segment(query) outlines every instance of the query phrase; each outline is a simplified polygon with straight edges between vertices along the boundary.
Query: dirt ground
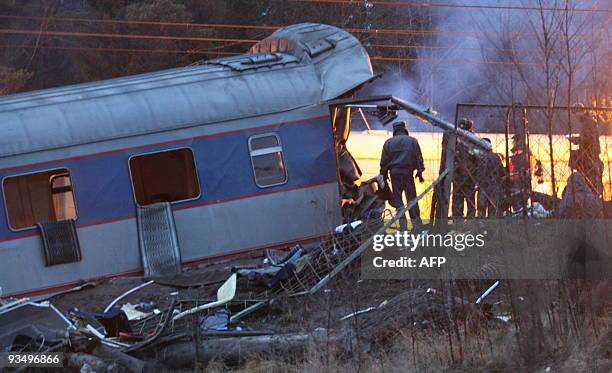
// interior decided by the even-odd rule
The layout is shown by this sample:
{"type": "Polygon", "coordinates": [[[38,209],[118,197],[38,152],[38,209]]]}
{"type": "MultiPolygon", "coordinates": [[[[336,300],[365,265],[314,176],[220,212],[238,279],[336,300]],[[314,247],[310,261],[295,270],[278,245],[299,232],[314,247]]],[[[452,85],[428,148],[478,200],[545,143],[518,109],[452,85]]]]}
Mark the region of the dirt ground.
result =
{"type": "MultiPolygon", "coordinates": [[[[156,366],[170,371],[187,364],[189,370],[258,372],[269,371],[351,371],[515,371],[568,372],[583,371],[606,372],[612,368],[612,314],[609,285],[583,283],[539,282],[503,282],[486,300],[482,306],[475,306],[474,301],[491,283],[486,281],[466,281],[462,282],[424,281],[361,280],[358,264],[352,264],[314,295],[284,296],[248,315],[232,326],[241,330],[275,335],[302,334],[324,329],[332,335],[350,336],[349,347],[343,342],[332,345],[329,338],[308,344],[305,350],[293,353],[277,352],[272,348],[269,353],[249,355],[239,361],[210,360],[182,362],[172,369],[171,365],[156,366]],[[343,316],[372,307],[377,309],[343,320],[343,316]],[[596,308],[586,306],[583,299],[600,300],[596,308]],[[497,317],[506,313],[509,318],[497,317]]],[[[146,302],[165,312],[173,300],[183,301],[186,306],[214,301],[217,289],[231,274],[233,269],[262,264],[263,257],[256,255],[192,268],[177,277],[161,278],[121,300],[118,304],[146,302]]],[[[140,277],[129,277],[103,281],[76,291],[54,296],[50,300],[64,313],[72,307],[100,314],[116,297],[148,280],[140,277]]],[[[261,285],[239,276],[236,299],[227,306],[231,314],[240,312],[265,290],[261,285]]],[[[197,334],[202,315],[185,317],[187,322],[170,326],[167,335],[184,335],[178,340],[185,345],[214,339],[197,334]]],[[[162,356],[172,342],[135,356],[153,363],[162,356]]]]}

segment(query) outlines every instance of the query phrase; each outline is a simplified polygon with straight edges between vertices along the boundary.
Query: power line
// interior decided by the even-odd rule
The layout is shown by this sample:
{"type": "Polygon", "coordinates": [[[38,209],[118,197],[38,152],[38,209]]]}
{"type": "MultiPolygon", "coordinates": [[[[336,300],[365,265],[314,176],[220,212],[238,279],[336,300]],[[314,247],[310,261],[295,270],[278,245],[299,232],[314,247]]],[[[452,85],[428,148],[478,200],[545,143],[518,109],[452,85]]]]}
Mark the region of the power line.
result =
{"type": "MultiPolygon", "coordinates": [[[[414,45],[403,45],[381,44],[365,44],[364,48],[378,48],[401,49],[424,49],[458,51],[476,51],[487,50],[504,52],[506,51],[513,52],[520,51],[537,50],[532,48],[518,48],[514,49],[494,48],[476,48],[462,47],[440,46],[414,45]]],[[[100,50],[117,51],[136,52],[140,51],[144,52],[175,53],[181,52],[182,53],[196,53],[198,50],[177,50],[157,49],[109,48],[77,47],[45,46],[49,49],[62,49],[85,50],[100,50]]],[[[228,55],[234,55],[240,53],[227,52],[228,55]]],[[[238,43],[241,44],[249,41],[246,40],[238,43]]],[[[20,45],[25,48],[28,45],[20,45]]],[[[19,45],[13,45],[16,47],[19,45]]]]}
{"type": "Polygon", "coordinates": [[[261,41],[258,39],[219,38],[192,36],[175,36],[155,35],[133,34],[100,33],[96,32],[59,31],[53,31],[45,30],[41,31],[37,30],[11,29],[0,29],[0,34],[36,35],[55,36],[66,36],[89,37],[111,38],[120,39],[132,39],[155,40],[171,40],[194,41],[226,42],[237,43],[255,43],[261,41]]]}
{"type": "MultiPolygon", "coordinates": [[[[371,56],[370,59],[372,60],[387,61],[400,61],[411,62],[418,61],[422,62],[445,63],[455,63],[478,64],[507,65],[521,65],[542,66],[545,64],[538,62],[522,62],[506,61],[490,60],[492,61],[484,60],[477,60],[455,59],[435,59],[413,58],[396,57],[376,56],[371,56]]],[[[608,64],[582,64],[578,66],[585,67],[612,67],[612,65],[608,64]]]]}
{"type": "MultiPolygon", "coordinates": [[[[204,41],[215,42],[228,42],[236,44],[251,43],[255,43],[261,41],[258,39],[218,38],[209,37],[187,36],[173,36],[155,35],[133,34],[97,33],[92,32],[60,31],[11,29],[0,29],[0,34],[36,35],[55,36],[97,37],[106,38],[132,39],[159,40],[204,41]]],[[[415,49],[419,48],[426,49],[455,50],[479,50],[479,48],[468,48],[440,46],[434,47],[429,46],[407,45],[375,44],[371,44],[372,47],[404,49],[415,49]]],[[[501,51],[505,49],[489,48],[481,48],[501,51]]],[[[523,50],[519,48],[515,50],[523,50]]]]}
{"type": "MultiPolygon", "coordinates": [[[[521,6],[499,5],[485,5],[463,4],[437,3],[421,3],[397,1],[372,1],[368,0],[367,4],[413,7],[438,8],[472,9],[499,10],[512,10],[535,11],[562,11],[596,13],[612,13],[612,10],[608,9],[600,9],[578,8],[570,9],[551,7],[531,7],[521,6]]],[[[343,4],[360,5],[366,3],[347,0],[290,0],[295,2],[316,3],[339,4],[343,4]]]]}
{"type": "MultiPolygon", "coordinates": [[[[124,38],[151,39],[157,40],[160,36],[121,34],[95,33],[64,32],[58,31],[51,31],[47,32],[43,31],[42,33],[51,35],[97,37],[108,37],[112,38],[117,37],[124,38]]],[[[364,46],[367,47],[388,48],[399,49],[420,49],[451,50],[455,50],[470,51],[468,50],[480,51],[480,48],[468,48],[441,46],[400,45],[382,44],[370,44],[364,46]]],[[[25,34],[29,35],[33,34],[40,35],[40,31],[28,30],[0,29],[0,34],[25,34]]],[[[206,38],[201,41],[225,41],[230,40],[235,43],[239,44],[256,42],[259,40],[241,39],[228,39],[206,38]]],[[[161,36],[163,40],[177,40],[175,37],[167,36],[161,36]]],[[[499,51],[507,51],[506,49],[486,48],[482,48],[499,51]]],[[[129,52],[129,48],[122,48],[129,52]]],[[[179,40],[185,40],[183,36],[179,40]]],[[[518,49],[512,50],[517,52],[518,49]]],[[[113,48],[117,50],[121,48],[113,48]]]]}
{"type": "Polygon", "coordinates": [[[372,60],[387,61],[395,61],[412,62],[419,61],[423,62],[446,63],[456,63],[479,64],[509,65],[540,65],[539,63],[531,62],[523,62],[501,61],[472,60],[462,59],[429,59],[419,58],[397,57],[371,56],[370,59],[372,60]]]}
{"type": "Polygon", "coordinates": [[[525,34],[527,33],[511,32],[483,31],[452,31],[436,30],[414,29],[377,29],[379,28],[364,29],[344,28],[347,32],[356,33],[390,34],[424,35],[439,35],[462,36],[475,36],[498,35],[502,34],[505,35],[516,35],[525,34]]]}
{"type": "Polygon", "coordinates": [[[198,23],[181,22],[159,21],[131,20],[98,19],[88,18],[62,17],[47,17],[49,18],[33,16],[1,15],[0,14],[0,19],[27,20],[32,20],[41,21],[45,20],[52,21],[75,22],[106,24],[122,24],[135,25],[164,26],[204,28],[218,28],[241,29],[274,30],[276,30],[282,26],[247,25],[235,24],[220,24],[198,23]]]}
{"type": "Polygon", "coordinates": [[[0,29],[0,34],[40,35],[51,36],[68,36],[91,37],[96,37],[122,39],[133,39],[156,40],[172,40],[195,41],[229,42],[242,43],[254,43],[260,41],[255,39],[216,38],[208,37],[184,36],[145,35],[141,34],[123,34],[105,33],[83,32],[78,32],[38,30],[0,29]]]}
{"type": "MultiPolygon", "coordinates": [[[[273,31],[286,26],[272,26],[252,25],[230,24],[189,23],[185,22],[148,21],[132,20],[120,20],[98,19],[84,18],[62,17],[50,17],[48,18],[33,16],[0,15],[0,19],[27,20],[43,21],[93,23],[101,24],[128,25],[168,26],[191,28],[212,28],[235,29],[258,30],[268,30],[273,31]]],[[[440,35],[463,36],[497,35],[501,34],[506,35],[518,35],[524,33],[514,32],[482,31],[450,31],[419,29],[397,29],[375,28],[344,28],[345,31],[352,33],[385,34],[431,35],[436,34],[440,35]]]]}
{"type": "MultiPolygon", "coordinates": [[[[121,48],[107,48],[85,47],[71,47],[55,46],[39,45],[38,48],[46,49],[95,51],[112,52],[139,53],[153,53],[192,54],[215,55],[223,55],[232,56],[242,54],[237,52],[211,51],[160,49],[121,48]]],[[[463,59],[436,59],[418,58],[398,57],[376,56],[370,56],[370,60],[385,61],[412,62],[452,63],[473,64],[513,65],[522,65],[541,66],[543,63],[533,62],[524,62],[475,60],[463,59]]],[[[36,45],[0,45],[0,48],[34,48],[36,45]]],[[[612,66],[612,65],[582,64],[581,66],[612,66]]]]}
{"type": "Polygon", "coordinates": [[[441,50],[474,51],[479,51],[486,50],[502,52],[530,51],[540,51],[535,48],[505,48],[483,47],[463,47],[441,46],[419,45],[408,45],[380,44],[367,44],[367,43],[363,45],[366,47],[388,48],[391,49],[424,49],[441,50]]]}
{"type": "MultiPolygon", "coordinates": [[[[186,36],[174,36],[154,35],[132,34],[96,33],[91,32],[61,31],[48,31],[9,29],[0,29],[0,34],[38,35],[58,36],[95,37],[109,38],[132,39],[159,40],[207,41],[214,42],[230,42],[235,44],[256,43],[259,39],[216,38],[208,37],[186,36]]],[[[490,50],[502,52],[505,51],[532,51],[537,50],[532,48],[514,48],[516,49],[486,47],[478,48],[443,46],[411,45],[375,44],[364,43],[366,47],[390,48],[395,49],[420,49],[470,51],[490,50]]]]}
{"type": "MultiPolygon", "coordinates": [[[[52,46],[46,45],[39,45],[38,48],[47,49],[67,50],[88,51],[114,52],[125,53],[148,53],[171,54],[189,54],[212,55],[224,55],[231,56],[241,54],[237,52],[213,51],[191,50],[161,49],[122,48],[89,47],[52,46]]],[[[32,45],[25,45],[5,44],[0,46],[0,48],[27,49],[35,48],[38,46],[32,45]]]]}
{"type": "MultiPolygon", "coordinates": [[[[128,39],[155,40],[170,40],[220,42],[229,42],[235,44],[257,43],[259,39],[216,38],[208,37],[186,36],[174,36],[154,35],[132,34],[98,33],[89,32],[34,30],[4,29],[0,29],[0,34],[5,34],[59,36],[92,37],[128,39]]],[[[536,50],[532,48],[516,48],[516,49],[483,47],[477,48],[442,46],[410,45],[374,44],[366,44],[365,47],[391,48],[394,49],[420,49],[469,51],[492,50],[501,52],[506,51],[521,51],[536,50]]]]}

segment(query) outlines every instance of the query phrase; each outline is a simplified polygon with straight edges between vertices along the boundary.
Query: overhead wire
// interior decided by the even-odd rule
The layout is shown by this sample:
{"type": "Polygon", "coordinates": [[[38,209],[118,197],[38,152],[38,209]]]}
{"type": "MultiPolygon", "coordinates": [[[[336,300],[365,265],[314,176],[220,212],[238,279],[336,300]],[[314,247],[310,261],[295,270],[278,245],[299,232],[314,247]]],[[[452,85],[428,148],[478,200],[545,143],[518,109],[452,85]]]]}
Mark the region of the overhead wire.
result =
{"type": "MultiPolygon", "coordinates": [[[[191,28],[211,28],[234,29],[257,30],[266,30],[273,31],[286,26],[281,25],[277,26],[252,25],[230,24],[224,24],[177,22],[158,21],[124,20],[95,19],[91,18],[57,17],[48,17],[48,18],[33,16],[0,15],[0,19],[27,20],[57,22],[67,22],[90,23],[101,24],[124,25],[168,26],[191,28]]],[[[382,28],[357,28],[343,27],[345,31],[353,33],[386,34],[430,35],[434,34],[456,36],[469,36],[492,35],[505,34],[503,35],[526,34],[515,32],[487,31],[436,30],[420,29],[382,28]]]]}
{"type": "MultiPolygon", "coordinates": [[[[39,45],[38,48],[47,49],[65,50],[86,51],[114,52],[123,53],[148,53],[171,54],[190,54],[213,55],[224,55],[231,56],[241,54],[238,52],[232,52],[209,50],[194,50],[190,49],[186,50],[168,49],[156,49],[134,48],[118,48],[96,47],[79,47],[63,46],[39,45]]],[[[0,48],[22,49],[31,49],[36,47],[35,45],[17,44],[0,44],[0,48]]]]}
{"type": "Polygon", "coordinates": [[[439,8],[449,8],[491,10],[510,10],[533,11],[557,11],[564,12],[566,11],[592,13],[612,13],[612,9],[578,8],[569,8],[569,9],[554,7],[517,6],[509,5],[488,5],[466,4],[438,3],[420,3],[405,1],[392,1],[372,0],[360,1],[360,2],[348,0],[290,0],[294,2],[330,4],[339,4],[362,5],[366,3],[374,5],[384,5],[410,7],[439,8]]]}
{"type": "Polygon", "coordinates": [[[172,40],[195,41],[229,42],[244,43],[254,43],[260,41],[256,39],[219,38],[194,36],[175,36],[155,35],[133,34],[122,34],[110,33],[88,32],[64,31],[37,30],[11,29],[0,29],[0,34],[14,34],[31,35],[60,36],[98,37],[104,38],[127,39],[160,40],[172,40]]]}
{"type": "MultiPolygon", "coordinates": [[[[144,34],[124,34],[110,33],[90,32],[68,31],[63,31],[16,29],[0,29],[0,34],[29,35],[64,36],[87,37],[113,38],[126,39],[156,40],[189,41],[200,41],[241,44],[250,43],[256,43],[262,39],[219,38],[213,37],[187,36],[146,35],[144,34]]],[[[479,48],[467,48],[447,46],[434,46],[402,45],[380,44],[377,43],[369,45],[373,47],[401,49],[422,49],[457,50],[479,50],[479,48]]],[[[510,49],[484,48],[487,49],[502,51],[507,51],[510,49]]],[[[517,48],[512,51],[527,50],[523,48],[517,48]]]]}
{"type": "MultiPolygon", "coordinates": [[[[158,40],[199,41],[226,43],[234,43],[230,46],[248,43],[257,43],[259,39],[222,38],[199,36],[178,36],[134,34],[122,34],[99,32],[58,31],[44,30],[0,29],[0,34],[37,35],[56,36],[95,37],[123,39],[158,40]]],[[[169,26],[239,28],[243,29],[266,30],[278,29],[276,26],[267,26],[228,24],[217,24],[129,20],[112,20],[66,17],[40,17],[30,16],[0,15],[0,19],[22,19],[46,21],[85,22],[112,24],[127,24],[169,26]]],[[[238,53],[220,51],[227,46],[214,47],[215,51],[207,50],[202,51],[194,49],[184,50],[127,48],[81,47],[43,46],[48,49],[58,49],[138,53],[172,53],[233,55],[238,53]]],[[[515,52],[529,49],[525,48],[510,49],[506,48],[477,48],[442,46],[375,44],[366,43],[366,47],[401,49],[418,49],[476,51],[484,50],[507,51],[515,52]]],[[[345,28],[349,32],[370,32],[384,34],[413,33],[435,33],[440,31],[432,30],[380,29],[359,29],[345,28]]],[[[491,64],[539,64],[535,62],[492,61],[456,59],[432,59],[428,62],[482,63],[491,64]]],[[[389,61],[423,61],[423,58],[394,57],[383,56],[372,56],[372,60],[389,61]]],[[[22,45],[10,47],[31,48],[31,46],[22,45]]],[[[472,34],[477,35],[481,33],[462,32],[466,34],[472,34]]],[[[447,32],[454,34],[461,34],[453,31],[447,32]]]]}
{"type": "MultiPolygon", "coordinates": [[[[152,53],[187,54],[218,55],[225,55],[230,56],[243,54],[243,52],[234,52],[203,50],[196,50],[190,49],[186,50],[166,49],[151,49],[129,48],[115,48],[93,47],[74,47],[39,45],[38,48],[47,49],[92,51],[111,52],[140,53],[152,53]]],[[[373,55],[369,58],[374,61],[420,62],[443,63],[481,64],[504,65],[525,65],[538,66],[543,64],[538,62],[486,60],[452,59],[439,59],[421,58],[399,57],[394,57],[373,55]]],[[[26,49],[35,47],[35,45],[17,45],[3,44],[0,48],[22,48],[26,49]]],[[[612,65],[588,64],[581,64],[580,66],[612,66],[612,65]]]]}

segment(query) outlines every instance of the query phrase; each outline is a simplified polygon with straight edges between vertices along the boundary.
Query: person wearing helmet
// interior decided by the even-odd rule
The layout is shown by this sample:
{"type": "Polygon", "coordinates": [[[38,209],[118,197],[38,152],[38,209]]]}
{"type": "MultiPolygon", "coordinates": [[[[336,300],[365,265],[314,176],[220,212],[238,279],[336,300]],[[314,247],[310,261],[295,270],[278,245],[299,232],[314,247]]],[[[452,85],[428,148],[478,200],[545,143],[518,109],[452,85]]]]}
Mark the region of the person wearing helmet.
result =
{"type": "MultiPolygon", "coordinates": [[[[417,140],[413,137],[409,136],[406,121],[398,121],[393,124],[393,136],[386,141],[383,147],[380,164],[380,173],[387,181],[390,174],[392,190],[392,198],[391,202],[392,206],[398,209],[405,205],[402,194],[406,195],[406,203],[416,198],[416,189],[414,181],[414,176],[418,177],[420,182],[424,182],[422,173],[425,169],[421,150],[417,140]]],[[[422,224],[418,203],[409,211],[414,230],[421,230],[422,224]]],[[[400,230],[407,230],[407,221],[404,215],[399,219],[400,225],[400,230]]]]}

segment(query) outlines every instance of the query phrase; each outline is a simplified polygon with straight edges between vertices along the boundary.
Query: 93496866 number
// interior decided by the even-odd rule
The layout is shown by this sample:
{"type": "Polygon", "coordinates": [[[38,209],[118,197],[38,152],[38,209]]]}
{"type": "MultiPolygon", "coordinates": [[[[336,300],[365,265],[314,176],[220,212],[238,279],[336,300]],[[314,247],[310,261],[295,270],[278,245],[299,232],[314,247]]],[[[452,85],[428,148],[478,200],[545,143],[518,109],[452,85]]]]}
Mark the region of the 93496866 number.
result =
{"type": "Polygon", "coordinates": [[[9,352],[5,353],[0,353],[0,368],[13,367],[17,368],[28,367],[63,367],[64,357],[62,353],[14,353],[9,352]]]}

